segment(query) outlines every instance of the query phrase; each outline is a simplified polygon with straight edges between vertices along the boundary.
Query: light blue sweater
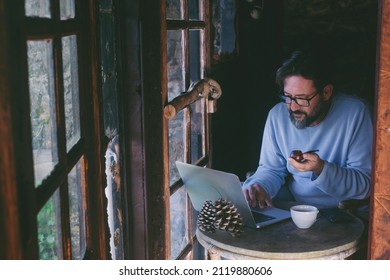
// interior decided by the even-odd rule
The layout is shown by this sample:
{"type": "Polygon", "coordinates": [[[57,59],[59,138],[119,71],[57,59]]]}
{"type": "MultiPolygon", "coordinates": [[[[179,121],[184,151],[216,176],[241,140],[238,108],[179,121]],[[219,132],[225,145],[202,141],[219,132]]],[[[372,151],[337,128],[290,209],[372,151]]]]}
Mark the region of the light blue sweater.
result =
{"type": "Polygon", "coordinates": [[[332,99],[331,107],[325,118],[316,126],[298,129],[290,121],[287,108],[283,102],[274,106],[269,113],[264,130],[259,165],[255,173],[244,182],[244,186],[257,183],[265,188],[271,197],[275,196],[284,183],[288,186],[296,201],[300,202],[328,207],[336,207],[341,200],[348,199],[364,199],[370,194],[373,127],[370,111],[363,100],[353,96],[342,94],[335,94],[332,99]],[[292,150],[299,150],[303,152],[315,149],[320,149],[317,153],[325,162],[323,170],[317,178],[312,172],[299,172],[290,165],[287,160],[292,150]]]}

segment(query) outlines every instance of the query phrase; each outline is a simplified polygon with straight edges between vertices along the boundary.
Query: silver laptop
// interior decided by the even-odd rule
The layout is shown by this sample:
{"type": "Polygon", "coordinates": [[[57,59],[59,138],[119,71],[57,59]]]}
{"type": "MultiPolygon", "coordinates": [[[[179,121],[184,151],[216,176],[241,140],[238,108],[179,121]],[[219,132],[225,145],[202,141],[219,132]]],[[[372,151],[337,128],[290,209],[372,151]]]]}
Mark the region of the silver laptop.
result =
{"type": "Polygon", "coordinates": [[[242,190],[241,183],[237,175],[225,172],[176,161],[176,165],[190,199],[195,210],[200,211],[205,201],[209,200],[214,201],[222,198],[227,200],[234,204],[243,219],[244,225],[249,227],[258,228],[266,226],[287,219],[291,217],[290,212],[286,210],[270,207],[266,207],[263,209],[250,207],[242,190]]]}

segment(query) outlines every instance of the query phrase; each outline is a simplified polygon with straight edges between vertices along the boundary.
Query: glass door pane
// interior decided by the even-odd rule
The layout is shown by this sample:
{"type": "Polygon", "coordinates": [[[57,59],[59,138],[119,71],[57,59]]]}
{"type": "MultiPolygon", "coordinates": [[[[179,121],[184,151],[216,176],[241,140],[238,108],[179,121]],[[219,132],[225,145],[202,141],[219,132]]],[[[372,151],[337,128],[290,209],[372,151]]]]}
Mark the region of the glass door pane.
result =
{"type": "MultiPolygon", "coordinates": [[[[205,110],[204,99],[202,98],[191,105],[191,162],[194,163],[203,156],[205,152],[204,149],[205,134],[204,127],[204,116],[205,110]]],[[[200,30],[189,30],[189,63],[190,75],[191,83],[197,82],[202,79],[204,70],[202,50],[203,50],[201,42],[203,32],[200,30]]]]}
{"type": "Polygon", "coordinates": [[[36,17],[51,18],[50,7],[50,0],[25,0],[25,16],[36,17]]]}
{"type": "Polygon", "coordinates": [[[60,14],[61,20],[65,20],[67,19],[74,18],[75,16],[75,4],[74,0],[60,0],[60,14]]]}
{"type": "Polygon", "coordinates": [[[30,117],[32,133],[32,141],[34,165],[35,183],[36,187],[50,174],[54,167],[58,162],[57,134],[56,119],[56,105],[54,85],[53,54],[53,47],[52,40],[45,40],[41,41],[27,41],[28,59],[29,81],[30,105],[30,117]]]}
{"type": "MultiPolygon", "coordinates": [[[[184,64],[185,66],[184,45],[184,38],[182,30],[167,31],[167,48],[168,52],[167,57],[168,63],[168,67],[167,71],[168,75],[168,102],[185,91],[185,71],[184,64]]],[[[184,111],[179,111],[176,116],[169,120],[169,158],[170,180],[170,185],[179,178],[179,175],[175,165],[175,161],[185,161],[185,116],[184,111]]]]}
{"type": "Polygon", "coordinates": [[[203,19],[203,15],[201,11],[203,10],[203,4],[204,0],[188,0],[189,10],[188,12],[190,21],[191,20],[201,20],[203,19]]]}
{"type": "Polygon", "coordinates": [[[172,259],[176,259],[184,248],[189,242],[188,231],[188,222],[187,215],[188,217],[187,208],[187,194],[183,187],[178,190],[171,196],[170,203],[170,216],[171,238],[171,253],[172,259]]]}
{"type": "Polygon", "coordinates": [[[170,181],[170,186],[180,178],[178,171],[174,162],[178,161],[185,162],[185,151],[184,153],[186,143],[185,140],[186,139],[185,134],[185,115],[183,110],[177,113],[172,119],[170,119],[168,124],[169,128],[169,159],[170,181]]]}
{"type": "Polygon", "coordinates": [[[53,195],[41,209],[37,216],[38,234],[39,258],[43,260],[52,260],[63,259],[62,245],[61,238],[62,234],[61,229],[61,223],[60,202],[59,189],[53,195]]]}
{"type": "Polygon", "coordinates": [[[191,82],[195,82],[201,79],[203,75],[204,67],[202,57],[203,59],[202,44],[202,36],[203,32],[200,30],[195,29],[191,29],[190,31],[189,29],[189,62],[190,76],[191,82]]]}
{"type": "Polygon", "coordinates": [[[78,260],[82,259],[85,253],[86,247],[86,235],[85,212],[86,206],[84,202],[85,192],[85,185],[83,165],[83,160],[82,158],[71,171],[68,175],[68,187],[70,219],[71,244],[72,258],[78,260]]]}
{"type": "Polygon", "coordinates": [[[167,19],[179,20],[184,19],[184,15],[183,0],[166,0],[166,15],[167,19]]]}
{"type": "Polygon", "coordinates": [[[204,155],[204,151],[203,147],[205,130],[204,129],[204,99],[202,98],[191,105],[191,163],[195,163],[198,160],[204,155]]]}
{"type": "Polygon", "coordinates": [[[77,44],[76,37],[77,36],[73,35],[62,38],[62,48],[63,70],[64,100],[65,112],[66,140],[66,146],[68,151],[75,145],[80,138],[80,123],[79,100],[78,68],[77,51],[77,44]]]}

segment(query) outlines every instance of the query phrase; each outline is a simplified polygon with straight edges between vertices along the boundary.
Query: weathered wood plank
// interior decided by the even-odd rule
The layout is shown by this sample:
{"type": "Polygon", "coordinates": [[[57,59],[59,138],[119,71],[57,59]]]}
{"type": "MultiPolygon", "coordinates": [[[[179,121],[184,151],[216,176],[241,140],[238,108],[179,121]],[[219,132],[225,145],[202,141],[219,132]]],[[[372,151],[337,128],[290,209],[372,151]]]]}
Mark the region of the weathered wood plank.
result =
{"type": "Polygon", "coordinates": [[[376,108],[376,124],[375,128],[376,134],[373,165],[373,188],[370,230],[369,259],[390,259],[390,235],[387,229],[390,224],[390,163],[390,102],[390,59],[390,12],[390,0],[383,0],[379,11],[380,25],[378,37],[379,47],[378,63],[377,68],[377,91],[378,89],[376,108]]]}

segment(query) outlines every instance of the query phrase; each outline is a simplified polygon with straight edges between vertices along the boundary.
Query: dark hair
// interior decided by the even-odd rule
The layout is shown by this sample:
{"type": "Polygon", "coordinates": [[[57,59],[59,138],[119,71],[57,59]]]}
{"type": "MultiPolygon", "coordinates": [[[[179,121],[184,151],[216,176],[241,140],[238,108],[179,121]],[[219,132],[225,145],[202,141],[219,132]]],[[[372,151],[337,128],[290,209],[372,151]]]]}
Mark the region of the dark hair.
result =
{"type": "Polygon", "coordinates": [[[292,76],[299,75],[308,80],[312,80],[317,90],[321,90],[328,84],[332,83],[331,79],[331,75],[330,66],[328,62],[324,56],[314,52],[294,51],[288,59],[284,61],[282,65],[276,72],[276,82],[278,86],[282,89],[284,86],[284,82],[287,77],[292,76]]]}

